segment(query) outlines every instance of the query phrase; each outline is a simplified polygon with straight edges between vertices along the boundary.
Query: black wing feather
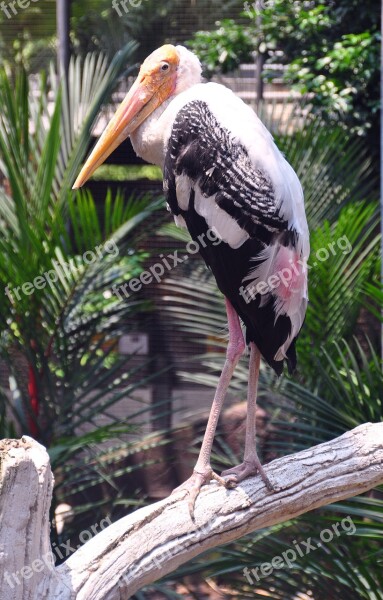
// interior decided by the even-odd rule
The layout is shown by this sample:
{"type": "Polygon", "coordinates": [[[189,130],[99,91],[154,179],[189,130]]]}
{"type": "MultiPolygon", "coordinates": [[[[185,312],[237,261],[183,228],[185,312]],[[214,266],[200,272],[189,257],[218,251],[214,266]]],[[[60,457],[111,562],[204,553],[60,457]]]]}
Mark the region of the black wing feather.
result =
{"type": "MultiPolygon", "coordinates": [[[[279,375],[283,371],[283,361],[274,361],[275,354],[291,333],[291,320],[283,314],[276,318],[272,301],[261,305],[260,295],[249,301],[240,294],[243,279],[256,264],[255,260],[265,247],[276,242],[283,245],[293,244],[297,233],[288,228],[288,223],[281,215],[275,201],[274,191],[270,179],[260,170],[255,169],[249,158],[246,148],[232,137],[229,131],[221,127],[205,102],[196,100],[188,103],[180,110],[174,122],[165,159],[164,172],[164,188],[171,212],[175,215],[182,215],[193,239],[198,242],[198,238],[209,230],[205,219],[196,212],[194,204],[196,185],[205,197],[214,196],[217,204],[250,236],[239,248],[233,249],[226,241],[214,246],[205,236],[205,248],[200,244],[200,252],[216,279],[219,289],[229,299],[245,325],[247,342],[254,341],[265,359],[279,375]],[[191,181],[191,191],[187,209],[182,209],[179,204],[176,191],[176,178],[180,175],[186,175],[191,181]]],[[[287,352],[289,370],[295,368],[296,362],[294,340],[287,352]]]]}

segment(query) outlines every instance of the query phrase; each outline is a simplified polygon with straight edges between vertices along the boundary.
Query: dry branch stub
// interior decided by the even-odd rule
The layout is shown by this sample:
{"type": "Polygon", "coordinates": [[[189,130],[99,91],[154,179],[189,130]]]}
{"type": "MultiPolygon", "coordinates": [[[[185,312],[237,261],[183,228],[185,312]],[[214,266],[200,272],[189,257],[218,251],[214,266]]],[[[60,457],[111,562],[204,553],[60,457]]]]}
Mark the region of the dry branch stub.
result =
{"type": "Polygon", "coordinates": [[[0,600],[16,600],[27,598],[38,598],[37,589],[40,583],[50,579],[52,575],[51,549],[49,536],[50,530],[49,513],[53,487],[53,479],[47,453],[44,447],[29,437],[24,436],[19,440],[0,440],[0,600]]]}

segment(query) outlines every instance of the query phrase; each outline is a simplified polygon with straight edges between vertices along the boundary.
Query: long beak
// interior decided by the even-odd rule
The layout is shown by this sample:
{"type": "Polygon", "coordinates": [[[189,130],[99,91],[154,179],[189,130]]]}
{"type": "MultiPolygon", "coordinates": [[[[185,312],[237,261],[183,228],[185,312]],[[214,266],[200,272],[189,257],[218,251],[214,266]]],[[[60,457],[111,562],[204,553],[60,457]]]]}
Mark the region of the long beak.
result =
{"type": "Polygon", "coordinates": [[[131,88],[104,131],[90,155],[86,161],[73,186],[73,189],[77,189],[83,185],[95,171],[107,158],[145,119],[161,102],[161,98],[156,94],[149,82],[145,82],[145,75],[139,75],[137,79],[131,88]]]}

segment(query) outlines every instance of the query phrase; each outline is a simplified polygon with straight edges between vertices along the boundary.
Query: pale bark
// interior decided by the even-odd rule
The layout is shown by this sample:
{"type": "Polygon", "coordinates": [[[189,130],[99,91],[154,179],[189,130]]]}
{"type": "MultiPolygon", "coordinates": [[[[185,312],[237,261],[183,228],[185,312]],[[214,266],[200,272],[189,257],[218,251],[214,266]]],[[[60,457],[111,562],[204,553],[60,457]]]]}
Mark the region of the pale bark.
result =
{"type": "Polygon", "coordinates": [[[120,600],[129,598],[135,591],[169,573],[185,562],[207,550],[239,538],[251,532],[292,518],[318,507],[360,494],[383,482],[383,423],[362,425],[338,438],[304,451],[274,461],[264,468],[278,491],[269,493],[259,477],[249,478],[233,490],[227,490],[212,482],[204,487],[196,503],[194,523],[190,517],[186,503],[179,493],[125,517],[106,528],[77,551],[61,567],[49,569],[45,564],[38,573],[33,565],[49,551],[48,531],[52,481],[48,457],[43,447],[30,438],[0,443],[0,513],[1,517],[0,540],[0,600],[32,599],[45,600],[120,600]],[[20,584],[9,585],[10,577],[19,572],[20,584]]]}

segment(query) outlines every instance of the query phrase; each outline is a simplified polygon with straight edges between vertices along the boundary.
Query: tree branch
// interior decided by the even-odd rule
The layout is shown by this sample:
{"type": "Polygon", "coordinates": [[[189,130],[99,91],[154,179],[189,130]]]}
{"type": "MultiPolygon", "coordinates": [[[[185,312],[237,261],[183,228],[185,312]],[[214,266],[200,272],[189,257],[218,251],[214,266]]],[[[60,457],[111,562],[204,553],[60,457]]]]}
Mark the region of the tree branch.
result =
{"type": "MultiPolygon", "coordinates": [[[[0,600],[12,600],[37,597],[41,600],[120,600],[128,598],[142,587],[157,580],[204,551],[237,539],[251,532],[292,518],[321,506],[360,494],[383,482],[383,423],[362,425],[335,439],[312,448],[271,462],[265,469],[278,491],[269,493],[258,476],[244,481],[235,490],[227,490],[212,482],[203,488],[195,506],[195,523],[191,520],[186,502],[179,493],[121,519],[101,532],[78,550],[61,566],[50,571],[46,570],[23,582],[24,594],[1,585],[0,600]]],[[[46,547],[47,528],[39,529],[39,524],[46,523],[50,499],[50,488],[48,484],[40,492],[40,498],[36,500],[39,508],[24,525],[26,532],[31,522],[35,545],[34,555],[46,547]]],[[[30,438],[25,437],[18,443],[31,445],[24,449],[23,461],[19,461],[18,469],[27,464],[40,473],[40,478],[50,479],[47,456],[44,469],[36,463],[36,448],[44,450],[30,438]]],[[[0,508],[12,514],[12,483],[10,479],[12,450],[3,453],[2,486],[8,480],[6,491],[7,498],[2,497],[0,508]]],[[[0,548],[5,547],[5,563],[0,566],[0,575],[20,565],[20,560],[15,561],[11,551],[14,542],[8,534],[0,532],[0,548]]],[[[15,472],[13,494],[29,499],[32,504],[31,494],[15,472]]]]}

